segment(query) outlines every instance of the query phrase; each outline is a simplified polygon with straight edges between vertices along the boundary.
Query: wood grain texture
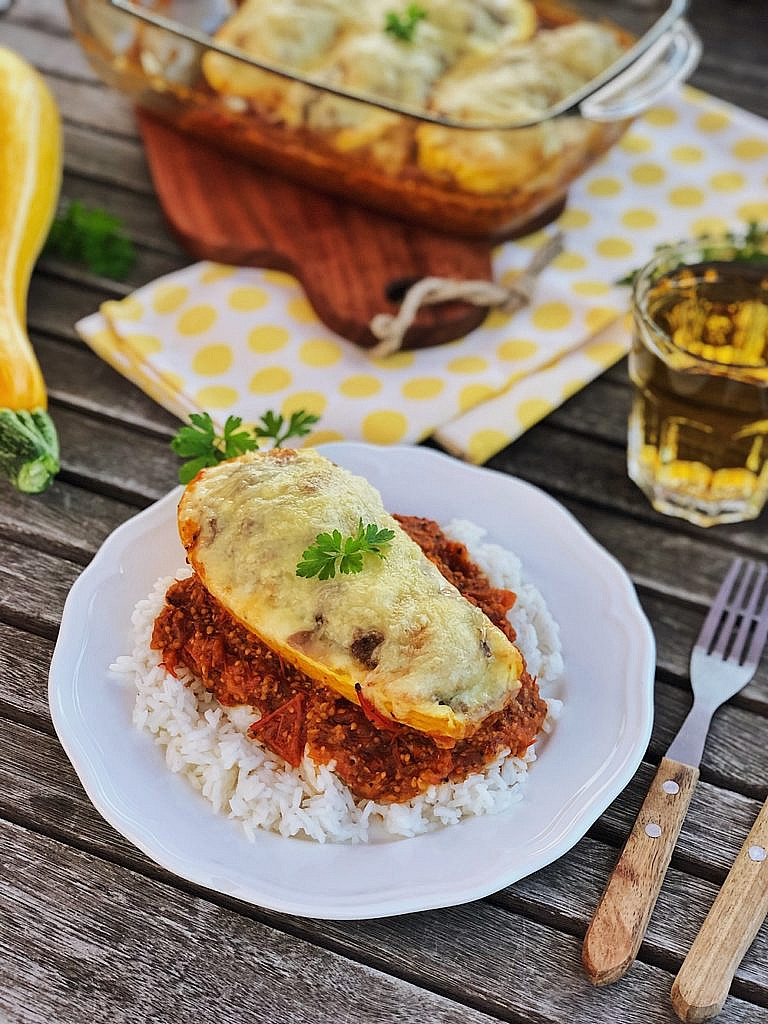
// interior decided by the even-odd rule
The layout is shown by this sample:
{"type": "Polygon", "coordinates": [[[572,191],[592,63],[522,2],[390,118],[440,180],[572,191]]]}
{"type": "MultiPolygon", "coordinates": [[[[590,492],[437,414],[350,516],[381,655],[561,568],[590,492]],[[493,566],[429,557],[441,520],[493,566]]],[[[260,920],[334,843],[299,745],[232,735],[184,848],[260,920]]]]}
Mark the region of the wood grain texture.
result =
{"type": "Polygon", "coordinates": [[[318,1024],[332,1020],[403,1024],[420,1019],[449,1024],[489,1024],[489,1016],[314,946],[239,915],[2,822],[0,840],[6,853],[0,889],[3,911],[0,927],[4,951],[0,969],[0,1007],[15,1024],[81,1024],[85,1020],[100,1024],[158,1022],[172,1016],[180,1024],[198,1024],[202,1021],[318,1024]],[[28,953],[12,938],[21,934],[25,935],[28,953]]]}
{"type": "Polygon", "coordinates": [[[762,808],[740,851],[675,980],[671,994],[673,1006],[680,1019],[690,1024],[698,1024],[719,1014],[726,1000],[735,972],[768,913],[768,802],[762,808]]]}
{"type": "MultiPolygon", "coordinates": [[[[28,807],[35,827],[54,833],[143,872],[160,871],[105,825],[87,801],[55,740],[35,740],[34,733],[9,725],[0,730],[0,741],[16,768],[1,784],[8,792],[7,814],[13,807],[28,807]],[[37,780],[32,788],[19,789],[19,782],[30,775],[37,780]],[[26,761],[19,761],[15,748],[25,751],[26,761]],[[71,814],[56,812],[71,806],[71,814]]],[[[585,839],[559,862],[493,897],[494,904],[533,916],[556,928],[576,934],[583,933],[616,858],[615,850],[596,839],[585,839]]],[[[647,934],[644,952],[659,966],[677,969],[717,893],[717,885],[671,868],[647,934]]],[[[17,721],[23,721],[50,732],[46,698],[47,667],[53,645],[34,636],[0,625],[0,700],[17,721]]],[[[768,928],[764,928],[737,972],[734,992],[743,997],[766,998],[764,964],[768,956],[768,928]]],[[[705,786],[703,804],[718,820],[735,822],[724,834],[712,837],[723,850],[724,864],[728,863],[747,829],[750,810],[742,819],[723,803],[716,789],[705,786]]],[[[342,931],[348,926],[314,922],[301,934],[318,939],[342,931]]],[[[467,938],[477,934],[478,923],[466,925],[467,938]]],[[[689,827],[698,814],[695,806],[689,818],[689,827]]],[[[162,872],[157,876],[173,880],[162,872]]]]}
{"type": "MultiPolygon", "coordinates": [[[[750,525],[698,532],[655,515],[623,475],[628,391],[625,366],[616,366],[493,461],[500,471],[517,473],[555,493],[632,572],[657,636],[661,681],[656,690],[656,725],[649,756],[628,788],[567,857],[492,898],[466,907],[387,921],[344,923],[302,921],[260,911],[191,887],[159,869],[103,822],[87,800],[51,730],[45,699],[47,665],[65,592],[111,523],[164,492],[175,481],[175,462],[165,448],[174,420],[92,356],[77,340],[72,324],[107,300],[188,262],[159,215],[129,103],[97,83],[67,33],[64,5],[44,0],[18,0],[0,27],[0,36],[37,59],[65,109],[65,196],[94,202],[122,217],[138,251],[138,265],[124,285],[100,279],[79,268],[46,258],[35,275],[30,313],[57,416],[70,448],[61,496],[52,491],[39,508],[0,487],[0,815],[26,827],[0,825],[2,853],[0,1015],[10,1021],[164,1021],[168,1024],[257,1019],[253,1002],[267,989],[261,1020],[442,1020],[582,1024],[673,1022],[670,984],[759,810],[768,777],[762,733],[768,702],[766,663],[750,686],[716,717],[696,791],[637,963],[622,983],[597,991],[583,977],[578,950],[585,928],[656,770],[654,763],[687,708],[687,657],[703,611],[733,550],[768,555],[767,518],[750,525]]],[[[739,0],[693,0],[691,16],[706,43],[697,83],[764,114],[767,82],[762,5],[739,0]]],[[[768,1023],[768,927],[764,925],[738,968],[722,1020],[768,1023]]]]}
{"type": "Polygon", "coordinates": [[[0,619],[48,636],[56,636],[65,599],[72,584],[79,574],[82,566],[9,541],[4,541],[0,547],[0,619]]]}
{"type": "MultiPolygon", "coordinates": [[[[315,922],[307,933],[305,922],[291,924],[316,941],[330,941],[352,956],[356,949],[384,964],[391,963],[400,928],[407,927],[408,940],[397,960],[417,972],[424,969],[425,957],[432,966],[428,974],[442,985],[453,985],[453,991],[481,992],[508,1007],[525,1008],[530,950],[535,950],[538,964],[541,950],[547,949],[546,961],[554,972],[571,974],[579,945],[573,940],[559,947],[556,931],[536,933],[534,943],[529,923],[489,919],[479,905],[435,914],[418,944],[414,938],[415,924],[423,915],[401,922],[395,921],[356,925],[315,922]],[[491,955],[504,964],[505,977],[516,986],[512,994],[496,983],[490,961],[476,961],[475,945],[486,949],[488,935],[494,935],[491,955]],[[443,929],[445,944],[434,951],[436,928],[443,929]],[[521,948],[519,940],[521,928],[528,938],[521,948]],[[434,961],[443,965],[441,974],[434,961]]],[[[112,832],[87,801],[56,740],[23,727],[0,722],[0,744],[5,753],[7,768],[0,766],[0,814],[14,814],[14,808],[24,808],[24,821],[59,838],[122,860],[142,871],[158,872],[141,854],[112,832]]],[[[707,786],[701,824],[705,829],[713,816],[726,827],[722,835],[708,833],[723,849],[724,864],[734,853],[728,847],[741,822],[754,818],[756,804],[747,801],[744,814],[728,795],[707,786]]],[[[556,1020],[567,1020],[573,998],[584,999],[585,981],[574,991],[569,986],[548,997],[556,1020]]],[[[636,992],[634,986],[627,994],[623,989],[610,1001],[623,1020],[643,1020],[641,1008],[635,1017],[629,1007],[636,992]]],[[[672,977],[667,975],[660,994],[654,984],[647,996],[662,1006],[672,977]]],[[[568,898],[569,880],[567,875],[553,887],[561,899],[568,898]]],[[[587,907],[596,896],[596,876],[591,891],[583,892],[582,903],[587,907]]],[[[538,899],[538,915],[552,900],[551,894],[538,899]]],[[[589,1004],[595,1014],[599,1013],[600,999],[590,997],[589,1004]]]]}
{"type": "Polygon", "coordinates": [[[0,538],[13,539],[27,546],[86,565],[101,543],[115,528],[136,511],[133,507],[102,495],[89,493],[59,480],[56,486],[38,496],[10,493],[10,486],[0,482],[0,538]],[[83,517],[83,507],[87,502],[89,509],[88,518],[83,517]]]}
{"type": "Polygon", "coordinates": [[[5,715],[15,721],[23,720],[40,730],[52,731],[47,700],[47,673],[53,651],[53,642],[0,622],[0,697],[5,715]]]}
{"type": "MultiPolygon", "coordinates": [[[[260,920],[289,927],[294,934],[413,980],[428,979],[428,985],[505,1019],[572,1023],[574,1005],[584,1009],[588,1020],[599,1020],[601,1012],[626,1024],[674,1021],[667,996],[673,975],[637,964],[631,986],[617,986],[606,993],[593,989],[579,971],[579,941],[514,913],[503,913],[484,902],[447,910],[373,922],[307,922],[252,908],[181,884],[185,888],[260,920]],[[559,977],[558,986],[550,983],[551,977],[559,977]]],[[[6,814],[5,804],[26,808],[25,821],[55,838],[103,854],[166,883],[173,878],[146,859],[102,821],[82,793],[79,784],[55,740],[22,727],[3,727],[0,721],[0,741],[15,764],[35,766],[34,770],[13,773],[0,767],[0,810],[6,814]]]]}
{"type": "Polygon", "coordinates": [[[84,412],[98,418],[120,423],[151,435],[157,435],[168,441],[179,428],[178,418],[162,408],[137,387],[131,384],[83,345],[68,343],[33,331],[33,344],[47,383],[50,399],[58,405],[84,412]],[[83,380],[88,380],[87,390],[83,389],[83,380]]]}
{"type": "Polygon", "coordinates": [[[613,871],[587,931],[583,946],[583,963],[589,979],[597,986],[612,984],[624,975],[636,958],[662,885],[699,776],[699,770],[664,757],[662,761],[625,846],[613,871]]]}

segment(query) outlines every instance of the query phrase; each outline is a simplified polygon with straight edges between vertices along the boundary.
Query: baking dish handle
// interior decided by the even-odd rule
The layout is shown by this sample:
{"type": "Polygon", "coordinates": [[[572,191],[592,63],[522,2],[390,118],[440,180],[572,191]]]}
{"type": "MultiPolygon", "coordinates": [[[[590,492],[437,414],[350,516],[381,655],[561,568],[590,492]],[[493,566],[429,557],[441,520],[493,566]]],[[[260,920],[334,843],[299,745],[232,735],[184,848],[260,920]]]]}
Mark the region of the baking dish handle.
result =
{"type": "Polygon", "coordinates": [[[665,33],[627,69],[580,103],[579,108],[581,114],[585,119],[601,122],[613,122],[637,116],[653,105],[669,87],[688,78],[696,67],[701,56],[702,46],[700,38],[687,21],[681,19],[669,31],[665,33]]]}

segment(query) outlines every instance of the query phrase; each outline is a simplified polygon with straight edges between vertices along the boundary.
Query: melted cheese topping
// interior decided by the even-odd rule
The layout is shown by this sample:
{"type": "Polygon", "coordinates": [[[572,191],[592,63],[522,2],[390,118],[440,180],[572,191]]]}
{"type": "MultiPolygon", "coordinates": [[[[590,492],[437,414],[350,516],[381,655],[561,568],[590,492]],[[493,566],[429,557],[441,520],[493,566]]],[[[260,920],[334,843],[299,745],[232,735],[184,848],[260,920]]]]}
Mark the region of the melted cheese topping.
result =
{"type": "Polygon", "coordinates": [[[356,685],[381,714],[430,734],[458,739],[473,733],[488,714],[502,708],[518,691],[524,664],[516,646],[475,606],[462,597],[384,509],[378,492],[365,479],[352,475],[311,450],[291,451],[254,452],[200,473],[187,488],[179,505],[179,530],[190,561],[211,594],[244,625],[305,673],[357,703],[356,685]],[[295,567],[318,533],[338,530],[345,536],[355,532],[360,519],[395,531],[385,561],[367,554],[362,572],[324,581],[297,577],[295,567]]]}
{"type": "MultiPolygon", "coordinates": [[[[401,40],[384,30],[388,14],[405,12],[406,5],[382,0],[248,0],[219,28],[215,38],[262,60],[334,87],[417,110],[427,110],[459,122],[505,125],[537,119],[611,65],[624,48],[618,32],[594,22],[580,21],[554,28],[540,28],[535,4],[528,0],[420,0],[426,16],[416,24],[411,40],[401,40]]],[[[407,118],[262,71],[210,51],[203,58],[204,74],[213,88],[251,106],[270,121],[313,131],[340,153],[363,151],[390,176],[400,173],[414,158],[423,174],[479,195],[558,188],[588,160],[597,129],[579,118],[548,120],[532,129],[470,131],[412,122],[407,118]]]]}

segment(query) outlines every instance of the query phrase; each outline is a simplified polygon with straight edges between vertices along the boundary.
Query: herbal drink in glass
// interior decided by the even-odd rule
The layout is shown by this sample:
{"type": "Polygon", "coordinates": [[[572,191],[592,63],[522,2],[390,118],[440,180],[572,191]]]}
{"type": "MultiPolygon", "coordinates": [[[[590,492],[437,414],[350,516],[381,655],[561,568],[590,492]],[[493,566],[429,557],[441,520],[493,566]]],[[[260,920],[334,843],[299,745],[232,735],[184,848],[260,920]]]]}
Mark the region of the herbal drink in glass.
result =
{"type": "Polygon", "coordinates": [[[628,472],[658,510],[703,526],[753,519],[760,513],[768,494],[768,252],[759,245],[745,245],[744,241],[696,242],[666,249],[637,274],[633,297],[634,335],[630,358],[630,374],[635,390],[629,425],[628,472]]]}

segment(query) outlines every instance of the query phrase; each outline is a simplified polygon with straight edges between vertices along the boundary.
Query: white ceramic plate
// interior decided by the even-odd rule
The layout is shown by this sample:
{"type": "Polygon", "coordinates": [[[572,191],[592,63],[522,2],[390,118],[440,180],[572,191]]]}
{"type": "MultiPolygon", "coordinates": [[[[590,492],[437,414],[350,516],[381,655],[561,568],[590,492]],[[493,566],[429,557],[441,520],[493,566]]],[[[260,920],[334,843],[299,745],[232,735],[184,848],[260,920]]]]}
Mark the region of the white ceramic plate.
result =
{"type": "Polygon", "coordinates": [[[473,467],[426,449],[341,443],[323,446],[323,452],[343,466],[368,478],[381,492],[387,509],[438,519],[467,518],[487,528],[490,539],[521,555],[527,575],[539,586],[561,628],[566,669],[557,693],[567,703],[552,735],[538,745],[539,758],[529,771],[524,799],[501,815],[466,819],[455,826],[410,839],[365,845],[321,844],[264,833],[250,843],[238,824],[217,813],[186,781],[167,770],[161,748],[131,725],[133,694],[107,671],[112,660],[131,650],[130,617],[135,603],[149,592],[158,576],[175,573],[184,560],[174,518],[180,488],[124,524],[108,538],[68,596],[50,673],[49,696],[54,725],[90,799],[107,821],[160,865],[197,884],[275,910],[318,918],[353,919],[392,915],[458,904],[485,896],[550,863],[571,848],[631,779],[648,744],[652,721],[652,693],[655,656],[653,636],[625,571],[558,503],[538,489],[509,476],[473,467]]]}

